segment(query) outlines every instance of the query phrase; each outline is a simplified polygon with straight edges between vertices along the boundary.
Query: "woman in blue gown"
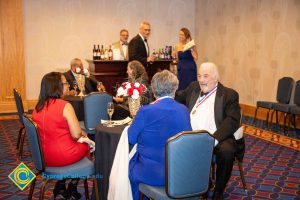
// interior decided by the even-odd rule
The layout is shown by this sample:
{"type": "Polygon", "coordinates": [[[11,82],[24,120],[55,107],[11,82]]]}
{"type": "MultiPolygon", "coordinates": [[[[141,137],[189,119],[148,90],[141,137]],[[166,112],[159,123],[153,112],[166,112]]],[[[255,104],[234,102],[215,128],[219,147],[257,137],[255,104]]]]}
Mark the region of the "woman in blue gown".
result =
{"type": "Polygon", "coordinates": [[[131,184],[133,200],[139,200],[139,189],[138,187],[140,183],[157,186],[165,186],[165,144],[168,139],[169,138],[180,132],[191,130],[190,119],[190,114],[186,107],[173,99],[178,86],[178,81],[176,76],[165,69],[164,71],[156,73],[153,77],[151,83],[152,90],[156,99],[156,101],[148,105],[141,107],[128,130],[128,139],[130,144],[137,144],[137,151],[129,163],[129,177],[131,184]]]}
{"type": "Polygon", "coordinates": [[[181,28],[179,32],[179,42],[176,47],[175,52],[176,54],[177,52],[178,60],[178,69],[177,67],[178,72],[178,76],[179,84],[178,90],[182,90],[186,88],[190,83],[197,80],[197,67],[195,62],[198,58],[198,54],[195,46],[185,51],[183,51],[185,45],[192,40],[190,32],[187,28],[181,28]]]}

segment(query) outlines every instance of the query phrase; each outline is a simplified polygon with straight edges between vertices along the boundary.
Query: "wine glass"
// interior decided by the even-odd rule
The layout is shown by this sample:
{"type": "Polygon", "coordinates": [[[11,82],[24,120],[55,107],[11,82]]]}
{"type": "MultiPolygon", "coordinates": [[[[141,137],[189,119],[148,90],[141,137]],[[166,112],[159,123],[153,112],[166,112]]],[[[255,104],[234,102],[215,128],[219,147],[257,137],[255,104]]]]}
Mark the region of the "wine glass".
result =
{"type": "Polygon", "coordinates": [[[99,92],[104,92],[102,88],[103,88],[103,83],[101,82],[97,82],[97,88],[99,92]]]}
{"type": "Polygon", "coordinates": [[[78,89],[77,81],[75,79],[73,82],[73,87],[75,91],[76,91],[75,96],[77,96],[77,87],[78,89]]]}
{"type": "Polygon", "coordinates": [[[112,123],[111,119],[114,111],[114,106],[113,102],[109,102],[107,105],[107,111],[110,119],[108,124],[107,127],[114,127],[112,124],[112,123]]]}

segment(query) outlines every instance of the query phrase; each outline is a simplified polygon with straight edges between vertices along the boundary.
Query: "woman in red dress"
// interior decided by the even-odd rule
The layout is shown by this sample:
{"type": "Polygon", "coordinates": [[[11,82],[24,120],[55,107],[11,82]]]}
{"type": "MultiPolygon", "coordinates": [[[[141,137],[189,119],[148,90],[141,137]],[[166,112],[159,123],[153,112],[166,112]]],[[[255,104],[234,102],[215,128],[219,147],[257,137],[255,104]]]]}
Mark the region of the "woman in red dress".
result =
{"type": "MultiPolygon", "coordinates": [[[[69,89],[69,85],[64,76],[58,72],[52,72],[45,75],[42,80],[39,99],[33,113],[33,119],[37,124],[46,166],[64,166],[72,164],[80,160],[85,156],[89,157],[89,149],[88,144],[76,142],[81,137],[87,137],[86,133],[81,129],[73,108],[71,104],[61,99],[62,96],[68,94],[69,89]]],[[[55,199],[64,199],[69,198],[76,199],[80,199],[81,195],[77,190],[78,179],[72,179],[66,190],[65,182],[66,180],[57,181],[53,192],[55,199]]]]}

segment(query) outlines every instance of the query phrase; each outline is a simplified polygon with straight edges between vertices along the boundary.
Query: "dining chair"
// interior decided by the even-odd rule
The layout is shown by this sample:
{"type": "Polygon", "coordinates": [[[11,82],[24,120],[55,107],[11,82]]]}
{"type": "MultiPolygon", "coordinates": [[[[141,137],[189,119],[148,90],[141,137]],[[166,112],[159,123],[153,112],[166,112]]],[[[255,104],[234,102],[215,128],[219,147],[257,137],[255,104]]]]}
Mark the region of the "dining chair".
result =
{"type": "Polygon", "coordinates": [[[59,180],[72,177],[84,179],[85,195],[86,199],[89,199],[88,186],[87,180],[89,177],[93,177],[94,186],[95,186],[96,199],[99,200],[98,184],[97,180],[95,176],[95,169],[94,164],[92,161],[85,157],[81,160],[73,164],[61,167],[49,167],[45,166],[44,157],[41,147],[41,144],[37,127],[36,123],[34,122],[25,115],[23,117],[24,124],[29,142],[29,145],[31,149],[32,157],[33,162],[37,171],[36,176],[32,182],[30,188],[28,199],[32,199],[33,191],[34,193],[35,184],[37,176],[41,175],[43,178],[43,183],[41,186],[39,199],[44,199],[45,188],[47,184],[50,180],[59,180]]]}
{"type": "Polygon", "coordinates": [[[209,179],[211,163],[215,139],[207,131],[202,130],[198,131],[187,131],[179,133],[168,139],[165,146],[166,162],[165,169],[166,183],[166,187],[152,186],[142,183],[139,185],[140,199],[143,199],[144,195],[152,199],[159,200],[178,199],[176,198],[185,199],[199,199],[200,196],[206,194],[209,188],[209,179]]]}
{"type": "Polygon", "coordinates": [[[294,105],[291,105],[290,110],[289,121],[288,125],[288,129],[290,129],[290,125],[292,120],[292,116],[293,116],[294,126],[295,130],[297,127],[296,120],[296,116],[299,116],[300,114],[300,80],[298,80],[295,85],[294,95],[293,99],[294,101],[294,105]]]}
{"type": "Polygon", "coordinates": [[[278,121],[278,112],[284,113],[283,130],[284,134],[285,132],[285,127],[287,119],[290,113],[291,106],[293,102],[293,98],[291,98],[295,84],[294,85],[294,80],[291,78],[290,78],[286,80],[285,85],[285,87],[281,89],[283,90],[287,90],[285,91],[286,95],[285,98],[278,102],[273,104],[272,108],[273,110],[271,117],[271,124],[273,121],[274,112],[275,112],[276,122],[277,127],[279,125],[278,121]]]}
{"type": "MultiPolygon", "coordinates": [[[[259,108],[269,109],[268,110],[266,118],[266,127],[269,128],[269,114],[270,112],[273,108],[273,106],[275,103],[288,104],[291,96],[291,92],[293,87],[293,84],[294,80],[290,77],[283,77],[278,81],[277,92],[276,101],[278,102],[262,101],[258,101],[257,100],[255,113],[254,118],[254,123],[256,123],[257,112],[259,108]]],[[[272,118],[273,116],[273,111],[272,113],[272,118]]],[[[272,123],[272,119],[271,119],[271,123],[272,123]]]]}
{"type": "Polygon", "coordinates": [[[16,148],[19,149],[19,154],[20,158],[22,158],[25,135],[25,132],[23,120],[24,109],[23,104],[22,98],[19,92],[15,89],[13,89],[13,93],[16,105],[19,118],[19,121],[21,125],[18,135],[16,148]]]}
{"type": "Polygon", "coordinates": [[[108,102],[112,102],[113,101],[112,96],[106,93],[93,92],[84,97],[84,121],[80,121],[80,124],[81,128],[89,134],[94,134],[96,126],[101,120],[101,119],[105,120],[109,119],[107,111],[107,106],[108,102]]]}

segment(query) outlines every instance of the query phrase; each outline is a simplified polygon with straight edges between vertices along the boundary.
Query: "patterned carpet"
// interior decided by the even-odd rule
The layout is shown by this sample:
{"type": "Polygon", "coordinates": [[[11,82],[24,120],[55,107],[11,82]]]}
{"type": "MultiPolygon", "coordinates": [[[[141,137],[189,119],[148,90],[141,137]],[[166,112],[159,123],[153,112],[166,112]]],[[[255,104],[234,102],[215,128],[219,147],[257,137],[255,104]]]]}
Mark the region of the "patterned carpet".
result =
{"type": "MultiPolygon", "coordinates": [[[[246,152],[243,165],[248,189],[246,194],[243,189],[237,166],[235,166],[230,180],[225,193],[225,199],[245,199],[249,200],[264,199],[300,200],[300,151],[292,148],[270,142],[265,141],[266,137],[262,141],[255,133],[259,133],[262,135],[269,133],[247,125],[246,130],[247,133],[245,137],[246,143],[246,152]]],[[[28,187],[22,192],[12,181],[8,179],[8,175],[21,161],[25,163],[30,169],[34,171],[34,167],[31,159],[27,141],[25,142],[23,159],[20,160],[17,155],[16,144],[18,129],[18,120],[0,120],[0,131],[2,138],[0,141],[0,199],[8,199],[12,200],[27,199],[28,191],[28,187]]],[[[53,199],[52,191],[53,187],[53,182],[47,189],[45,199],[53,199]]],[[[83,185],[80,181],[79,190],[80,194],[84,194],[83,185]]],[[[36,189],[34,193],[34,199],[38,199],[38,190],[36,189]]],[[[37,179],[37,189],[41,184],[41,179],[37,179]]],[[[88,186],[93,187],[90,181],[88,186]]]]}

